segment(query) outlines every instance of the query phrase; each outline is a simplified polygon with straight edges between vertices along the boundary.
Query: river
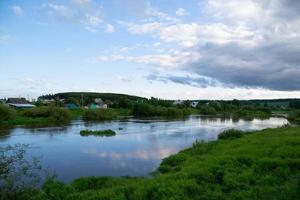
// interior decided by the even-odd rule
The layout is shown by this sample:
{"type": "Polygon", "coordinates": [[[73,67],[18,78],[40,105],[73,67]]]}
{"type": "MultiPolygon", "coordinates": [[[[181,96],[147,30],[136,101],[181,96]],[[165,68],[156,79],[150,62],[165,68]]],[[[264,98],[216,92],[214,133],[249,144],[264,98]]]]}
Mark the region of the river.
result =
{"type": "Polygon", "coordinates": [[[286,119],[273,117],[265,120],[255,119],[251,121],[214,118],[193,115],[184,119],[176,120],[152,119],[139,119],[131,118],[106,122],[88,123],[81,120],[75,120],[65,126],[59,126],[32,128],[18,126],[12,129],[0,129],[0,145],[29,144],[28,157],[39,157],[42,165],[55,172],[58,179],[65,182],[69,182],[76,178],[84,176],[146,176],[158,167],[162,159],[183,149],[191,146],[195,140],[211,141],[216,140],[219,133],[223,130],[231,128],[235,128],[245,130],[257,130],[276,127],[288,123],[286,119]],[[114,130],[118,135],[109,137],[100,137],[90,136],[86,137],[80,136],[79,132],[84,129],[97,130],[110,129],[114,130]]]}

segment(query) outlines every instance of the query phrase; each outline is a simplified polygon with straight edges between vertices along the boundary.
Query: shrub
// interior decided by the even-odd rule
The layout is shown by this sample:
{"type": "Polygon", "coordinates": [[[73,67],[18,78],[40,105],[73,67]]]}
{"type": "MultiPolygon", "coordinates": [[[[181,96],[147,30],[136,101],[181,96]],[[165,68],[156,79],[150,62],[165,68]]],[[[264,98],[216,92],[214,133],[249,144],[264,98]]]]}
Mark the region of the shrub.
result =
{"type": "Polygon", "coordinates": [[[54,108],[50,108],[50,113],[49,117],[50,121],[57,122],[66,122],[70,120],[71,116],[71,115],[68,109],[57,107],[52,107],[54,108]]]}
{"type": "Polygon", "coordinates": [[[3,119],[3,121],[13,119],[16,115],[16,111],[12,108],[9,107],[5,105],[1,105],[0,103],[0,118],[1,122],[3,119]]]}
{"type": "Polygon", "coordinates": [[[117,117],[116,113],[112,110],[108,109],[98,109],[94,110],[86,110],[83,115],[83,119],[88,120],[111,120],[115,118],[116,117],[117,117]]]}
{"type": "Polygon", "coordinates": [[[67,109],[58,107],[36,107],[38,108],[33,108],[24,110],[22,113],[23,116],[35,118],[49,118],[49,121],[54,122],[64,122],[69,121],[71,117],[70,113],[67,109]]]}
{"type": "Polygon", "coordinates": [[[233,129],[229,129],[227,130],[226,130],[222,132],[218,135],[218,139],[231,139],[238,138],[242,137],[245,132],[240,130],[233,129]]]}

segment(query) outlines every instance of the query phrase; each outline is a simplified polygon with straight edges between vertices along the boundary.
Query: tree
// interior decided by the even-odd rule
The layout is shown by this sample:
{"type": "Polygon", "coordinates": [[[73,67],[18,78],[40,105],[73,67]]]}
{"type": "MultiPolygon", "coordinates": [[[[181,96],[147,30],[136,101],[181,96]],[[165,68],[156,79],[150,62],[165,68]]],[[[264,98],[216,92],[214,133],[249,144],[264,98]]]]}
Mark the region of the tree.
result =
{"type": "MultiPolygon", "coordinates": [[[[32,191],[40,185],[43,177],[42,168],[38,159],[33,157],[30,161],[25,157],[26,151],[30,146],[22,144],[18,144],[14,146],[8,145],[9,146],[0,147],[0,199],[22,199],[22,192],[28,191],[32,191]]],[[[45,178],[49,177],[46,173],[45,178]]],[[[43,172],[47,173],[46,171],[43,172]]]]}

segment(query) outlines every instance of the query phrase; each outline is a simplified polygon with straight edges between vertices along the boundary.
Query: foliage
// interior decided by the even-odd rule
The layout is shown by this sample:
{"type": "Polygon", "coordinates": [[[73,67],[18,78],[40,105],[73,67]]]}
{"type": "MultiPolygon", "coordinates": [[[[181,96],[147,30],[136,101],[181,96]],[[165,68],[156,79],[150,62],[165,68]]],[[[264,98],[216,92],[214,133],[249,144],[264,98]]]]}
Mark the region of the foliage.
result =
{"type": "Polygon", "coordinates": [[[14,119],[16,115],[16,111],[12,108],[10,108],[10,107],[6,105],[0,104],[0,121],[9,120],[13,119],[13,117],[14,119]]]}
{"type": "Polygon", "coordinates": [[[203,107],[198,106],[198,109],[200,109],[199,112],[200,114],[207,115],[216,115],[217,114],[217,110],[216,112],[215,108],[208,106],[201,106],[203,107]]]}
{"type": "Polygon", "coordinates": [[[94,131],[90,130],[81,130],[80,133],[81,136],[87,136],[91,135],[98,136],[112,136],[116,135],[116,132],[110,129],[106,129],[108,130],[98,130],[94,131]]]}
{"type": "Polygon", "coordinates": [[[218,139],[230,139],[239,138],[243,136],[244,133],[245,135],[245,132],[241,130],[233,129],[227,129],[229,130],[225,130],[218,135],[218,139]]]}
{"type": "Polygon", "coordinates": [[[93,110],[86,110],[83,114],[83,119],[86,120],[95,120],[99,121],[104,120],[111,120],[117,117],[117,114],[113,111],[115,110],[109,109],[97,109],[93,110]]]}
{"type": "Polygon", "coordinates": [[[220,140],[207,143],[197,142],[190,148],[182,151],[177,154],[163,160],[157,173],[154,178],[133,178],[93,177],[80,178],[67,185],[53,180],[46,183],[41,191],[37,194],[32,196],[32,199],[65,199],[69,200],[82,199],[150,199],[154,200],[163,199],[299,199],[300,192],[300,142],[299,127],[286,127],[275,129],[267,129],[249,134],[243,134],[243,136],[234,140],[220,140]]]}

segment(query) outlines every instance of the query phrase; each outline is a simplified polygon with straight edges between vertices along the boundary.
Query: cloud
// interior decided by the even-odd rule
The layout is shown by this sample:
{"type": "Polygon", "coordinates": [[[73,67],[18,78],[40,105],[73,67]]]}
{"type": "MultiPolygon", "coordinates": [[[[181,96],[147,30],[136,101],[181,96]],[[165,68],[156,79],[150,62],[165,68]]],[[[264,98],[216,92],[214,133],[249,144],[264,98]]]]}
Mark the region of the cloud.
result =
{"type": "Polygon", "coordinates": [[[185,16],[190,14],[183,8],[178,8],[176,12],[176,15],[181,16],[179,17],[185,16]]]}
{"type": "Polygon", "coordinates": [[[116,54],[117,55],[101,55],[94,58],[90,59],[90,63],[94,63],[106,61],[112,61],[114,62],[119,61],[123,61],[132,62],[151,65],[158,67],[167,68],[174,68],[180,66],[182,66],[190,62],[195,61],[199,59],[198,56],[200,55],[193,53],[195,52],[176,52],[176,51],[171,54],[160,54],[136,56],[128,56],[116,54]]]}
{"type": "Polygon", "coordinates": [[[83,26],[88,30],[92,32],[97,32],[101,23],[102,23],[102,16],[101,7],[98,5],[86,0],[77,0],[67,4],[50,3],[46,4],[45,3],[43,7],[48,10],[47,11],[49,17],[59,22],[70,23],[79,24],[83,26]]]}
{"type": "Polygon", "coordinates": [[[23,10],[20,6],[16,5],[14,5],[12,6],[12,10],[16,15],[20,16],[23,15],[23,10]]]}
{"type": "MultiPolygon", "coordinates": [[[[300,5],[299,1],[291,0],[258,1],[254,0],[244,0],[246,1],[232,0],[225,1],[219,0],[209,0],[205,7],[205,12],[210,18],[205,23],[195,22],[167,21],[137,22],[134,23],[122,22],[121,25],[125,26],[131,34],[148,35],[156,39],[163,45],[168,43],[173,45],[175,49],[173,52],[165,55],[154,55],[134,56],[129,61],[155,65],[161,68],[172,69],[178,69],[201,76],[210,77],[211,79],[219,81],[226,85],[249,88],[264,88],[274,90],[287,91],[300,90],[300,28],[300,11],[299,13],[300,5]]],[[[152,80],[170,80],[174,82],[185,84],[193,83],[192,85],[202,84],[203,80],[190,79],[190,77],[158,77],[152,80]]]]}
{"type": "Polygon", "coordinates": [[[106,27],[106,32],[111,33],[115,32],[115,29],[113,25],[111,24],[107,24],[106,27]]]}
{"type": "Polygon", "coordinates": [[[133,0],[111,0],[112,4],[117,8],[121,9],[122,13],[125,15],[133,15],[141,20],[148,21],[177,21],[179,20],[175,18],[170,16],[165,12],[162,12],[159,8],[155,7],[147,0],[137,0],[139,1],[133,0]]]}
{"type": "Polygon", "coordinates": [[[163,75],[151,74],[146,77],[148,81],[160,81],[166,83],[171,82],[179,84],[186,85],[194,87],[198,87],[205,88],[209,86],[209,87],[213,87],[217,86],[217,82],[214,80],[207,77],[200,76],[196,76],[186,75],[185,76],[181,75],[163,75]]]}

